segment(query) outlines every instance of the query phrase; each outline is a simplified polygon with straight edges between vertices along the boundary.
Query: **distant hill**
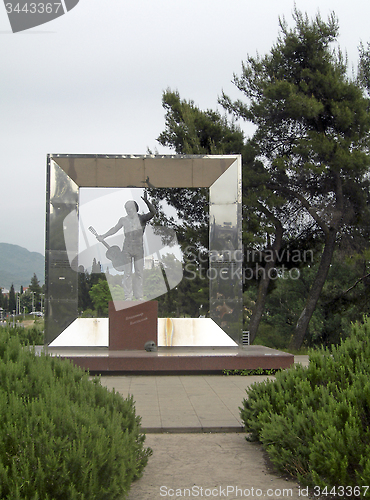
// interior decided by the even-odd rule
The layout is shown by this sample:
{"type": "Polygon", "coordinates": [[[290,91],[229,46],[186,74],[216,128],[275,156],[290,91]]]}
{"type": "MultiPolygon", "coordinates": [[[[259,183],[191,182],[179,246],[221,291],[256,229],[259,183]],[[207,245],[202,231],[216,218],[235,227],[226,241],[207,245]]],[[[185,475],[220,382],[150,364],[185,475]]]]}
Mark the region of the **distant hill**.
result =
{"type": "Polygon", "coordinates": [[[44,284],[45,264],[44,265],[45,260],[43,255],[37,252],[31,252],[24,248],[17,245],[4,243],[0,243],[0,287],[10,289],[12,282],[16,292],[19,291],[21,286],[28,287],[32,277],[35,272],[41,285],[44,284]]]}

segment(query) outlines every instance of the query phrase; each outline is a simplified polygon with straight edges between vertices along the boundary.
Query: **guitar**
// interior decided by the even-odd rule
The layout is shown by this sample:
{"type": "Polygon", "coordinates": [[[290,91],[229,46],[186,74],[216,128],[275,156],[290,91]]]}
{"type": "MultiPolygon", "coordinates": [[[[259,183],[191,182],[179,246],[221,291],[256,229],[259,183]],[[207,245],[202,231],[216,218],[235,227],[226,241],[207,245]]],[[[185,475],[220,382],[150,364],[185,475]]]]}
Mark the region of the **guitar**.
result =
{"type": "MultiPolygon", "coordinates": [[[[122,272],[124,269],[124,265],[122,253],[121,249],[117,246],[112,246],[108,245],[105,241],[101,241],[102,244],[107,248],[106,257],[111,261],[114,268],[118,271],[122,272]]],[[[95,229],[91,226],[88,228],[92,234],[97,237],[99,235],[98,234],[95,229]]]]}

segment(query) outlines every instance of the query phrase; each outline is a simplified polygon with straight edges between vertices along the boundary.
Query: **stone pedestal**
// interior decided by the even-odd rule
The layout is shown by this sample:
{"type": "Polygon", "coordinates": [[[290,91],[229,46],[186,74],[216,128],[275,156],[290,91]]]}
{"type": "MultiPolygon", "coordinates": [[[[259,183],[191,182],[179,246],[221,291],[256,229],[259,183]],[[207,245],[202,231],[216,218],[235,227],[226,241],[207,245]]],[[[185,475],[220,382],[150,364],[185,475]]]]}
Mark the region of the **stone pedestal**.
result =
{"type": "Polygon", "coordinates": [[[149,341],[153,341],[157,344],[158,306],[158,301],[152,301],[143,302],[133,301],[127,301],[120,303],[115,302],[118,310],[115,309],[113,302],[109,302],[109,350],[144,350],[145,343],[149,341]]]}

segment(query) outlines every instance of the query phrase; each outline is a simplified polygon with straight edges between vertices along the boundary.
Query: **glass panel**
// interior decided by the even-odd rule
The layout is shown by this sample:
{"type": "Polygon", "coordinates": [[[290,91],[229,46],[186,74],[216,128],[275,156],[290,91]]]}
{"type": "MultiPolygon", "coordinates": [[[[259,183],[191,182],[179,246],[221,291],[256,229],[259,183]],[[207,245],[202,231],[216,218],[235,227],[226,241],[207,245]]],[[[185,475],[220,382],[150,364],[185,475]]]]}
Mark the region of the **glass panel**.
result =
{"type": "MultiPolygon", "coordinates": [[[[150,222],[152,215],[150,211],[151,201],[145,202],[144,189],[123,188],[115,189],[100,188],[92,189],[81,188],[80,193],[79,220],[79,236],[78,271],[92,273],[95,262],[106,276],[116,311],[124,307],[122,300],[151,300],[167,292],[176,286],[182,280],[182,256],[175,232],[167,227],[151,227],[150,222]],[[104,235],[108,232],[112,233],[99,242],[98,235],[104,235]],[[130,207],[134,201],[134,210],[130,213],[130,207]]],[[[67,241],[69,228],[73,223],[74,213],[70,213],[66,219],[65,228],[65,240],[67,241]]]]}

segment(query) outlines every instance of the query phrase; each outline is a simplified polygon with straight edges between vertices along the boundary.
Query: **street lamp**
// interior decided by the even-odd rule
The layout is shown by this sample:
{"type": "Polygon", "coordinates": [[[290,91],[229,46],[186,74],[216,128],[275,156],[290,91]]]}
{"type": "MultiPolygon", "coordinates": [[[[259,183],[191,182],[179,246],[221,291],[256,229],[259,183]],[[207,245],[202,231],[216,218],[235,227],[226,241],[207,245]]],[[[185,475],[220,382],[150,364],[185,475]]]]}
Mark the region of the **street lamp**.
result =
{"type": "Polygon", "coordinates": [[[16,294],[16,314],[17,316],[20,315],[20,296],[17,292],[16,294]]]}

